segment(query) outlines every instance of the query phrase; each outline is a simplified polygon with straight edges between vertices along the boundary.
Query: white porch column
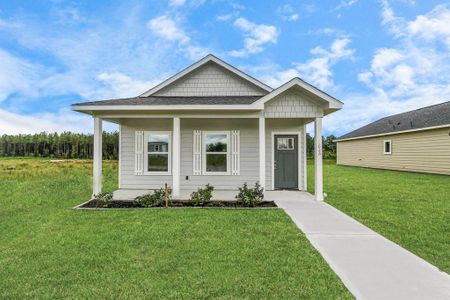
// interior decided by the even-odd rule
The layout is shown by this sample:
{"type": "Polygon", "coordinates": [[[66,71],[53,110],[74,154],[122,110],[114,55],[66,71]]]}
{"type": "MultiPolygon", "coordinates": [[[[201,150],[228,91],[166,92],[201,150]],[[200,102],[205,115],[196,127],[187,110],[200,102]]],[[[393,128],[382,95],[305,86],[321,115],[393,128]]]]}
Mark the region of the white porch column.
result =
{"type": "Polygon", "coordinates": [[[315,132],[314,143],[315,149],[314,153],[315,163],[315,197],[317,201],[324,201],[323,190],[323,173],[322,150],[322,117],[315,118],[314,126],[315,132]]]}
{"type": "Polygon", "coordinates": [[[94,117],[94,132],[93,155],[93,195],[100,193],[102,189],[102,120],[98,117],[94,117]]]}
{"type": "Polygon", "coordinates": [[[261,186],[261,187],[265,189],[266,168],[265,149],[266,151],[265,138],[265,117],[262,115],[260,115],[259,120],[259,161],[260,159],[259,168],[259,182],[261,186]]]}
{"type": "Polygon", "coordinates": [[[173,146],[172,154],[173,152],[172,161],[172,177],[173,181],[172,186],[172,193],[173,197],[179,197],[180,193],[180,152],[181,154],[180,147],[180,117],[173,117],[173,146]]]}

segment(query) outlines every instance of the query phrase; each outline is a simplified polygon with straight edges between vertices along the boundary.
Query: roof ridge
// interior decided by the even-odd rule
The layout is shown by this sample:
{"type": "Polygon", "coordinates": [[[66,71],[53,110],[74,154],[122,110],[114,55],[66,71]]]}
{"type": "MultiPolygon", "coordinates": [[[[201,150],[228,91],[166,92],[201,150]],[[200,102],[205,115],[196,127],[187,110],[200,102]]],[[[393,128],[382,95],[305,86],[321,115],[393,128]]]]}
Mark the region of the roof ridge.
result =
{"type": "Polygon", "coordinates": [[[418,111],[431,108],[435,106],[444,105],[442,104],[450,103],[450,101],[446,101],[444,102],[438,103],[423,107],[422,107],[415,109],[403,112],[401,112],[396,114],[390,115],[380,119],[378,120],[381,120],[385,118],[388,118],[396,116],[405,114],[410,113],[417,111],[418,111]]]}

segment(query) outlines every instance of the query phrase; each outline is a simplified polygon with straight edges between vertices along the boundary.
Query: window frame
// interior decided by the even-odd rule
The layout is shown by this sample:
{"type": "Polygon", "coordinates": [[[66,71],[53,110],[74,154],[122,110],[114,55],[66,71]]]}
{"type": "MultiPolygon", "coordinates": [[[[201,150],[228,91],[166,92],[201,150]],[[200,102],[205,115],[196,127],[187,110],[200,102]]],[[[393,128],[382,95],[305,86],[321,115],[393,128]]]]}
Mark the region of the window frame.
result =
{"type": "Polygon", "coordinates": [[[383,154],[386,155],[392,155],[392,140],[384,140],[383,143],[383,154]],[[389,150],[387,153],[386,148],[386,144],[389,143],[389,150]]]}
{"type": "Polygon", "coordinates": [[[231,132],[229,131],[203,131],[202,138],[202,175],[230,175],[231,173],[231,142],[230,138],[231,132]],[[206,137],[209,135],[213,135],[216,134],[216,135],[225,134],[227,137],[227,151],[225,152],[207,152],[206,149],[206,137]],[[211,172],[206,170],[207,168],[207,162],[206,157],[208,153],[211,154],[219,154],[226,155],[226,160],[227,158],[226,165],[227,171],[225,172],[211,172]]]}
{"type": "Polygon", "coordinates": [[[276,150],[279,151],[290,151],[295,150],[295,138],[291,137],[282,137],[286,139],[287,148],[285,149],[280,149],[279,146],[278,140],[281,138],[279,137],[276,138],[277,142],[277,145],[276,150]],[[291,143],[292,147],[289,147],[289,141],[293,141],[291,143]]]}
{"type": "Polygon", "coordinates": [[[144,175],[171,175],[172,173],[172,132],[170,131],[144,131],[144,138],[143,136],[144,143],[143,147],[144,157],[143,161],[144,165],[144,175]],[[167,134],[168,136],[168,151],[166,152],[149,152],[148,149],[149,136],[153,134],[167,134]],[[168,171],[148,171],[148,155],[151,154],[168,154],[168,171]]]}

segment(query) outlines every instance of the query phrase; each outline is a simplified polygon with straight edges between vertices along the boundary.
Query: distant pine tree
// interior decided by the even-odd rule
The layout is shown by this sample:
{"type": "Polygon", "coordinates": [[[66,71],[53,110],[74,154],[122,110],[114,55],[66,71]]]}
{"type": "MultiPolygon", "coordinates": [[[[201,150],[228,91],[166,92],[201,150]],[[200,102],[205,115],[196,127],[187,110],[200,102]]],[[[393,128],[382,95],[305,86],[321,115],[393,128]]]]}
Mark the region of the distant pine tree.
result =
{"type": "MultiPolygon", "coordinates": [[[[93,134],[81,134],[69,132],[57,133],[49,133],[43,132],[38,134],[30,134],[4,135],[0,136],[0,156],[28,156],[41,157],[64,158],[92,158],[93,138],[93,134]]],[[[118,142],[119,132],[103,132],[103,159],[117,159],[119,151],[118,142]]]]}

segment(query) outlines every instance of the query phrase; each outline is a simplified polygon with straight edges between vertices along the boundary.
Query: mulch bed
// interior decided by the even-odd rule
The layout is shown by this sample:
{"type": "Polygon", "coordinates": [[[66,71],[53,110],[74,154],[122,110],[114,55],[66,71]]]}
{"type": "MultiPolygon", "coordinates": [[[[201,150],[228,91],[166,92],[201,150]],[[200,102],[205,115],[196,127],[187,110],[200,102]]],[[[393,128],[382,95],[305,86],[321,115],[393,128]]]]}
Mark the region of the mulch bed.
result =
{"type": "MultiPolygon", "coordinates": [[[[193,201],[185,200],[173,200],[169,203],[169,207],[191,207],[206,208],[210,207],[234,208],[270,208],[277,207],[274,201],[263,201],[252,207],[245,206],[240,203],[236,201],[212,201],[204,203],[200,205],[196,205],[193,201]]],[[[146,208],[137,203],[133,201],[128,201],[114,200],[109,203],[108,207],[97,207],[94,200],[91,200],[79,207],[82,208],[146,208]]]]}

